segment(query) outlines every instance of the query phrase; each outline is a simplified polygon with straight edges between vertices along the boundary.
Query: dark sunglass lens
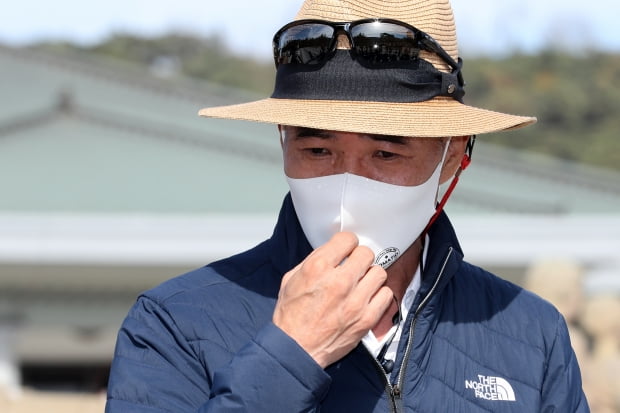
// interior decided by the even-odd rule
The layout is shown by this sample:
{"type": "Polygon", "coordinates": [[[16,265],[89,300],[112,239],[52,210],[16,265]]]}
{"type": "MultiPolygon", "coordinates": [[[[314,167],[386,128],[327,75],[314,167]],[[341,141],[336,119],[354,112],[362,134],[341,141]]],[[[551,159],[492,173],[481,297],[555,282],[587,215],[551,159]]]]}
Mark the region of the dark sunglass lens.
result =
{"type": "Polygon", "coordinates": [[[381,22],[371,22],[369,23],[364,23],[353,26],[350,30],[356,55],[363,58],[366,62],[371,64],[394,63],[404,61],[409,61],[417,59],[420,51],[416,39],[415,33],[410,29],[403,26],[391,23],[381,22]]]}
{"type": "Polygon", "coordinates": [[[309,23],[293,26],[283,31],[279,37],[276,45],[276,60],[277,64],[288,64],[292,63],[309,64],[321,64],[329,52],[335,30],[331,27],[324,24],[309,23]]]}

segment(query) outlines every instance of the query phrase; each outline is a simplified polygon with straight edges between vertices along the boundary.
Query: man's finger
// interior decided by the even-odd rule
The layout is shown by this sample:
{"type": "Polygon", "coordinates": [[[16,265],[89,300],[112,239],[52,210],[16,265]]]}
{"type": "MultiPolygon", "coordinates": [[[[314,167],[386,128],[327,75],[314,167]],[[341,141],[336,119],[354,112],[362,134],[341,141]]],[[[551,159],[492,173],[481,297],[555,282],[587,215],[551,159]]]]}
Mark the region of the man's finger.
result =
{"type": "Polygon", "coordinates": [[[367,299],[369,302],[376,292],[383,286],[387,279],[387,274],[385,270],[381,267],[377,265],[373,265],[373,266],[369,268],[367,272],[359,282],[358,287],[359,290],[365,292],[367,295],[367,299]]]}
{"type": "Polygon", "coordinates": [[[372,296],[366,310],[366,315],[374,315],[374,319],[370,324],[375,325],[380,321],[381,317],[388,309],[392,303],[394,295],[391,289],[385,286],[383,286],[372,296]]]}
{"type": "Polygon", "coordinates": [[[334,235],[327,243],[314,250],[303,262],[316,261],[322,263],[330,268],[334,268],[341,264],[352,252],[358,245],[358,239],[355,234],[348,232],[339,232],[334,235]]]}

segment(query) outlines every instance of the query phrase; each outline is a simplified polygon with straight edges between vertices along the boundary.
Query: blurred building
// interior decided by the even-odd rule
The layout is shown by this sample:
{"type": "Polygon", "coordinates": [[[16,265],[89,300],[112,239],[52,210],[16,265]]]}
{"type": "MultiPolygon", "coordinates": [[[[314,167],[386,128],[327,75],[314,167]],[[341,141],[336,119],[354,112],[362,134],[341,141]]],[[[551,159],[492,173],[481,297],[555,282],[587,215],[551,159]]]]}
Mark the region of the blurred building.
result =
{"type": "MultiPolygon", "coordinates": [[[[149,73],[130,65],[91,58],[71,57],[0,47],[0,300],[0,386],[3,366],[8,376],[34,388],[97,391],[105,385],[117,330],[129,307],[141,291],[188,270],[255,245],[270,234],[286,189],[276,128],[271,125],[201,119],[196,115],[200,107],[250,100],[258,97],[204,82],[181,78],[159,68],[149,73]]],[[[461,239],[467,259],[518,283],[531,262],[548,257],[570,257],[584,267],[587,291],[603,289],[620,292],[620,174],[490,145],[478,139],[471,168],[466,171],[447,207],[461,239]]]]}

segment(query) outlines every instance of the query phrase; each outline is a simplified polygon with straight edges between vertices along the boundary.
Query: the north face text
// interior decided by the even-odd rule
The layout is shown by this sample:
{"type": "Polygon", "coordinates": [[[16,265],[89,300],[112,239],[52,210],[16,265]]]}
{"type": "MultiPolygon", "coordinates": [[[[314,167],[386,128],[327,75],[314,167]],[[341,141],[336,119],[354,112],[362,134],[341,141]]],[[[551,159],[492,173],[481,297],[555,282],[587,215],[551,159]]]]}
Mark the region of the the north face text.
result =
{"type": "Polygon", "coordinates": [[[470,380],[465,380],[465,388],[473,390],[476,398],[488,400],[505,401],[516,401],[515,395],[511,385],[503,378],[497,377],[478,375],[478,381],[470,380]]]}

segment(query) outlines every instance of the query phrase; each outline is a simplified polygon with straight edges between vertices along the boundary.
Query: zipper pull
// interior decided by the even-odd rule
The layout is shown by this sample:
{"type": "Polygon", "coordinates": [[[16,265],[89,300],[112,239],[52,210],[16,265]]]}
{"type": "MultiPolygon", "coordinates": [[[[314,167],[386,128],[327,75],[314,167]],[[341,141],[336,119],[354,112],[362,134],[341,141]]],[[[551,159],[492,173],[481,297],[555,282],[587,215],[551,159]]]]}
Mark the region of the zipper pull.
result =
{"type": "Polygon", "coordinates": [[[400,399],[401,395],[401,391],[398,385],[399,384],[397,384],[392,387],[392,389],[391,394],[393,398],[400,399]]]}

